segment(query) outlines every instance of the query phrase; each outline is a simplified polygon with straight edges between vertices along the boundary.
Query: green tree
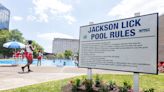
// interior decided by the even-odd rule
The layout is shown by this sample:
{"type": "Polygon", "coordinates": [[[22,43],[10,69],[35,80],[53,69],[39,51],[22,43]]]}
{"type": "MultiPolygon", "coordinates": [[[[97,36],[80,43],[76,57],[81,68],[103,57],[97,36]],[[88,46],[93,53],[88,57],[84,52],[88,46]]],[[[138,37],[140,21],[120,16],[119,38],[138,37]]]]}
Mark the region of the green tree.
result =
{"type": "Polygon", "coordinates": [[[33,41],[32,44],[33,47],[35,48],[33,52],[34,57],[35,59],[38,55],[38,51],[41,50],[43,53],[44,51],[43,47],[39,45],[36,41],[33,41]]]}
{"type": "Polygon", "coordinates": [[[59,53],[55,56],[59,59],[63,59],[64,58],[64,54],[63,53],[59,53]]]}
{"type": "Polygon", "coordinates": [[[13,29],[15,30],[11,30],[10,33],[10,40],[14,41],[13,40],[24,43],[26,42],[24,42],[25,40],[22,33],[17,29],[13,29]]]}
{"type": "MultiPolygon", "coordinates": [[[[0,55],[1,53],[4,57],[7,56],[11,56],[14,49],[5,48],[4,49],[3,44],[10,41],[14,41],[14,40],[22,43],[26,43],[22,33],[17,29],[12,30],[8,31],[10,30],[0,30],[0,55]]],[[[35,47],[34,53],[34,57],[37,57],[38,50],[42,50],[43,51],[44,50],[37,42],[33,41],[33,45],[32,43],[33,47],[35,47]]]]}
{"type": "Polygon", "coordinates": [[[70,50],[65,50],[64,55],[66,59],[71,59],[69,58],[73,56],[73,52],[70,50]]]}
{"type": "MultiPolygon", "coordinates": [[[[10,33],[9,41],[17,41],[23,43],[25,43],[25,40],[22,33],[17,29],[14,29],[9,31],[10,33]]],[[[8,53],[10,57],[13,53],[12,54],[13,50],[16,50],[14,49],[10,49],[6,48],[9,50],[8,53]]]]}
{"type": "Polygon", "coordinates": [[[10,39],[10,32],[7,30],[0,30],[0,55],[1,53],[4,57],[5,59],[5,56],[9,56],[9,52],[11,52],[11,49],[7,49],[3,47],[3,44],[9,41],[10,39]]]}
{"type": "Polygon", "coordinates": [[[14,49],[4,48],[3,45],[4,43],[15,40],[16,41],[25,43],[22,41],[24,41],[24,37],[23,37],[21,32],[19,30],[15,29],[16,30],[9,30],[11,31],[7,30],[0,30],[0,50],[1,48],[0,53],[1,54],[5,57],[6,56],[11,56],[14,49]]]}

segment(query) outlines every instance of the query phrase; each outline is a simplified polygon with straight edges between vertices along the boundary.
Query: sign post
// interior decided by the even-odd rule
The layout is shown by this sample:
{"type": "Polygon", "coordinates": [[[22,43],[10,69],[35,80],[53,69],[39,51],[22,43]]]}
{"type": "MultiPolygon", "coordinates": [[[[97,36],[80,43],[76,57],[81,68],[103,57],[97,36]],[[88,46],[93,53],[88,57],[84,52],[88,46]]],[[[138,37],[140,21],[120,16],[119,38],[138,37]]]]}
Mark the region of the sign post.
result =
{"type": "Polygon", "coordinates": [[[134,72],[133,79],[134,85],[134,89],[133,87],[134,91],[135,92],[139,92],[139,73],[134,72]]]}
{"type": "MultiPolygon", "coordinates": [[[[88,80],[92,80],[92,69],[90,68],[88,68],[87,72],[88,80]]],[[[93,22],[89,22],[89,25],[95,24],[93,22]]]]}
{"type": "MultiPolygon", "coordinates": [[[[134,72],[133,78],[134,86],[133,90],[134,88],[134,92],[139,92],[139,73],[138,72],[134,72]]],[[[140,16],[140,13],[135,13],[134,15],[137,17],[138,16],[140,16]]]]}
{"type": "Polygon", "coordinates": [[[88,68],[87,72],[88,80],[92,80],[92,69],[90,68],[88,68]]]}

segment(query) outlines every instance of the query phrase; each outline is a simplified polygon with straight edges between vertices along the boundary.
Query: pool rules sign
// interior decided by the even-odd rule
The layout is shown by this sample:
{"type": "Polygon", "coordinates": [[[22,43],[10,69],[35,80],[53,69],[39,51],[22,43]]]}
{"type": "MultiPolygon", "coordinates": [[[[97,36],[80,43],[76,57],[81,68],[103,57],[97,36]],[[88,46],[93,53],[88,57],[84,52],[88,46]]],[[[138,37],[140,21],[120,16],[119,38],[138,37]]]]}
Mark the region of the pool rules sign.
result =
{"type": "Polygon", "coordinates": [[[158,49],[158,13],[154,13],[152,14],[151,14],[135,17],[124,19],[112,21],[101,23],[83,26],[80,27],[80,43],[79,62],[79,67],[88,68],[105,69],[123,71],[135,72],[148,73],[157,74],[158,49]]]}

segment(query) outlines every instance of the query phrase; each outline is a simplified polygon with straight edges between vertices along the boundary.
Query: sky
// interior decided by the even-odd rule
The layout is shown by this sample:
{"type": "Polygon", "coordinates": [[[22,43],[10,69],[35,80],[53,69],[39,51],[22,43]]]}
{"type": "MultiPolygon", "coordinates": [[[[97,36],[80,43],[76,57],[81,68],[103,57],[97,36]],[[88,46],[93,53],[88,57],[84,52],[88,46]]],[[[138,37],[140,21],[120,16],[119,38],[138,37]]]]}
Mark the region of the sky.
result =
{"type": "Polygon", "coordinates": [[[133,17],[135,12],[136,13],[140,12],[140,15],[143,15],[151,13],[159,13],[159,16],[160,15],[164,14],[164,0],[0,0],[0,3],[9,9],[11,13],[10,20],[10,30],[15,29],[17,29],[22,32],[25,39],[30,40],[34,40],[38,43],[44,48],[46,52],[52,52],[52,42],[54,38],[64,38],[77,39],[79,38],[79,34],[80,26],[87,25],[91,22],[98,23],[115,20],[131,17],[133,17]]]}

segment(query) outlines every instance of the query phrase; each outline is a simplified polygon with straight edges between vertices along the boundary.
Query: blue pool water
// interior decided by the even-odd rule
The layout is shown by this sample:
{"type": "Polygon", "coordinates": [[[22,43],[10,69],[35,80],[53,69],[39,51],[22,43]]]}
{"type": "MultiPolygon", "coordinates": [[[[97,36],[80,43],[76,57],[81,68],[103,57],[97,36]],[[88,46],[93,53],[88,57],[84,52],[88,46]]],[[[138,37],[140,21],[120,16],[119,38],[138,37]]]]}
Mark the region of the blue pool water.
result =
{"type": "MultiPolygon", "coordinates": [[[[73,62],[75,61],[69,60],[57,60],[59,59],[53,60],[47,60],[43,59],[41,62],[42,66],[75,66],[77,65],[73,62]]],[[[13,60],[9,60],[5,59],[7,60],[0,60],[0,65],[5,64],[11,65],[16,64],[26,64],[27,62],[27,60],[22,60],[24,61],[20,60],[17,61],[13,60]]],[[[34,59],[32,64],[35,65],[37,65],[37,61],[38,60],[34,59]]]]}

